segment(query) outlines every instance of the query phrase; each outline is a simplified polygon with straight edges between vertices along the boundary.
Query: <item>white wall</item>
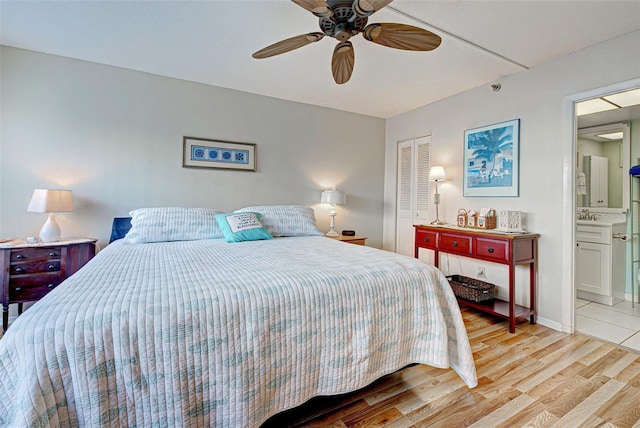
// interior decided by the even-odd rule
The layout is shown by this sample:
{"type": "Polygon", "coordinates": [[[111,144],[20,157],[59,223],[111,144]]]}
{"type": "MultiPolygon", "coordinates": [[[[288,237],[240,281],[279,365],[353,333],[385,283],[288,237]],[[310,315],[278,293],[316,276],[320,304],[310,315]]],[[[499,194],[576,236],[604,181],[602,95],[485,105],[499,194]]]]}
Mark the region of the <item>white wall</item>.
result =
{"type": "Polygon", "coordinates": [[[441,196],[440,217],[450,223],[454,223],[457,209],[488,207],[523,211],[526,215],[526,226],[529,231],[539,233],[538,305],[541,322],[554,327],[567,329],[565,312],[572,309],[568,297],[574,284],[563,280],[572,261],[573,248],[571,240],[563,238],[566,215],[573,215],[574,198],[573,187],[575,160],[565,154],[573,150],[573,135],[571,117],[567,113],[567,99],[573,94],[640,77],[640,32],[636,32],[583,50],[532,69],[506,77],[500,81],[502,88],[499,92],[493,92],[489,85],[479,87],[387,120],[385,175],[385,214],[383,248],[393,249],[395,237],[395,202],[396,142],[407,137],[432,134],[432,163],[445,166],[450,180],[439,186],[441,196]],[[520,197],[496,198],[463,198],[462,193],[463,134],[464,130],[517,118],[521,119],[520,128],[520,197]]]}
{"type": "Polygon", "coordinates": [[[147,206],[202,206],[231,211],[248,205],[274,203],[314,206],[321,230],[328,230],[329,207],[319,205],[321,190],[333,184],[347,193],[347,205],[337,208],[337,231],[349,228],[369,237],[368,244],[380,247],[382,240],[382,218],[385,121],[381,119],[281,100],[82,61],[6,47],[1,47],[2,124],[0,151],[0,237],[21,237],[37,234],[47,214],[27,213],[26,208],[34,188],[68,188],[73,190],[77,212],[58,214],[64,237],[89,236],[108,241],[113,217],[126,215],[131,209],[147,206]],[[182,168],[182,136],[256,143],[258,172],[182,168]]]}

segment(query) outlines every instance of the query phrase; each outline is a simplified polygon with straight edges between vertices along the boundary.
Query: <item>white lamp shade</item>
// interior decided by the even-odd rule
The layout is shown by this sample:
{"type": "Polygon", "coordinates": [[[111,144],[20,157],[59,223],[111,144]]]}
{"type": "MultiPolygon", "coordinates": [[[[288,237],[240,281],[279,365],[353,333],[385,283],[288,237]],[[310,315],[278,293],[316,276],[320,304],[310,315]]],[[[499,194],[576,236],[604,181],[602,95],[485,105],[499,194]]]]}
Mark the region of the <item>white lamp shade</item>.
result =
{"type": "Polygon", "coordinates": [[[444,181],[446,180],[446,176],[445,171],[443,166],[433,166],[430,168],[429,179],[431,181],[444,181]]]}
{"type": "Polygon", "coordinates": [[[48,213],[55,212],[74,212],[74,207],[72,195],[72,190],[35,189],[29,204],[27,211],[32,212],[48,213]]]}
{"type": "Polygon", "coordinates": [[[342,205],[346,203],[346,195],[342,191],[336,190],[326,190],[322,192],[321,203],[324,204],[329,204],[342,205]]]}

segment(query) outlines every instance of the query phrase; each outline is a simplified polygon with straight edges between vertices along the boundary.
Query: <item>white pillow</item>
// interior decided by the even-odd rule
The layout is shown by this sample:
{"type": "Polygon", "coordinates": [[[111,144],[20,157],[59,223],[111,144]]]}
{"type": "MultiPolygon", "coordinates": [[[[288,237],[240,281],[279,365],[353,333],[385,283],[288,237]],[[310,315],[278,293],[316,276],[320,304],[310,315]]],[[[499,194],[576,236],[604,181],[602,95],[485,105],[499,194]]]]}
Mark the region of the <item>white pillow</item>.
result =
{"type": "Polygon", "coordinates": [[[314,210],[309,207],[294,205],[265,205],[259,206],[245,207],[234,212],[255,212],[260,214],[264,226],[273,237],[310,236],[323,236],[324,234],[318,230],[315,217],[314,210]]]}
{"type": "Polygon", "coordinates": [[[215,209],[201,208],[163,207],[161,208],[143,208],[134,210],[129,213],[132,218],[131,223],[131,229],[123,239],[125,244],[136,244],[156,242],[195,240],[223,238],[223,234],[216,220],[215,215],[223,212],[215,209]]]}

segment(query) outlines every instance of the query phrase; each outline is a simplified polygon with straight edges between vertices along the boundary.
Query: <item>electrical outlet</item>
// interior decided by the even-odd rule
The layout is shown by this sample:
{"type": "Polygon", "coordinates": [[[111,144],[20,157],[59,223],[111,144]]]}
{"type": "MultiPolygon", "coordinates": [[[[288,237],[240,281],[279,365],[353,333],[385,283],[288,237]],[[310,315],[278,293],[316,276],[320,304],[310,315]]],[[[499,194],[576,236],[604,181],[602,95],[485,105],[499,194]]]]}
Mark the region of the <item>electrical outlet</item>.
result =
{"type": "Polygon", "coordinates": [[[480,278],[486,278],[485,272],[485,268],[482,266],[478,266],[477,271],[477,277],[480,278]]]}

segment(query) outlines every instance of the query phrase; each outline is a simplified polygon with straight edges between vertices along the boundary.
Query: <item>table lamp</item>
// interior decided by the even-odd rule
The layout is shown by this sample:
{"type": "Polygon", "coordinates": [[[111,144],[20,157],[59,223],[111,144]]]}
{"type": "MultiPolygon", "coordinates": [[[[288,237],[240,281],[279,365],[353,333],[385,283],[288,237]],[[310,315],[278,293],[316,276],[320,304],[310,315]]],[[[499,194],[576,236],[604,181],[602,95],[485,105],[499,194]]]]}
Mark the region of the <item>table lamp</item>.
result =
{"type": "Polygon", "coordinates": [[[326,190],[322,192],[321,201],[322,204],[331,204],[331,211],[328,213],[331,217],[330,226],[330,230],[325,235],[331,237],[336,237],[340,235],[335,231],[335,215],[336,217],[335,205],[340,205],[345,204],[346,200],[346,195],[341,191],[333,189],[331,190],[326,190]]]}
{"type": "Polygon", "coordinates": [[[437,225],[442,225],[446,223],[439,219],[439,215],[438,211],[440,200],[440,195],[438,192],[438,181],[446,181],[446,177],[445,172],[443,166],[432,166],[430,169],[429,180],[435,182],[435,186],[434,203],[436,210],[436,219],[430,224],[437,225]]]}
{"type": "Polygon", "coordinates": [[[49,213],[48,219],[41,228],[39,235],[41,241],[45,243],[54,242],[60,238],[61,234],[59,226],[55,219],[54,212],[74,212],[74,207],[71,189],[69,190],[35,189],[29,204],[27,211],[30,212],[49,213]]]}

